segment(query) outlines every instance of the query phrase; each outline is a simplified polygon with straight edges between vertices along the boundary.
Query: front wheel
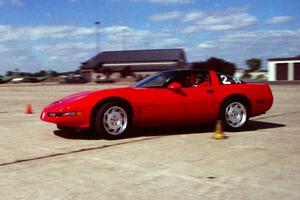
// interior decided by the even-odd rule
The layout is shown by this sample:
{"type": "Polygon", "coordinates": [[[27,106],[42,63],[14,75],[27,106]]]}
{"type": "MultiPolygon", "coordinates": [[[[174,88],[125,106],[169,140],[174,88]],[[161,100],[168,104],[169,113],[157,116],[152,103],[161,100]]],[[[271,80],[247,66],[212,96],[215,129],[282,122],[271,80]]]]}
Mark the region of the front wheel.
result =
{"type": "Polygon", "coordinates": [[[107,139],[117,139],[122,137],[125,136],[129,129],[131,125],[131,114],[129,110],[126,106],[119,102],[108,102],[101,106],[96,115],[95,124],[95,130],[98,135],[107,139]]]}
{"type": "Polygon", "coordinates": [[[225,103],[222,108],[221,117],[222,122],[225,129],[231,131],[238,131],[244,128],[246,125],[248,121],[249,116],[248,115],[247,105],[245,102],[238,100],[230,100],[225,103]]]}

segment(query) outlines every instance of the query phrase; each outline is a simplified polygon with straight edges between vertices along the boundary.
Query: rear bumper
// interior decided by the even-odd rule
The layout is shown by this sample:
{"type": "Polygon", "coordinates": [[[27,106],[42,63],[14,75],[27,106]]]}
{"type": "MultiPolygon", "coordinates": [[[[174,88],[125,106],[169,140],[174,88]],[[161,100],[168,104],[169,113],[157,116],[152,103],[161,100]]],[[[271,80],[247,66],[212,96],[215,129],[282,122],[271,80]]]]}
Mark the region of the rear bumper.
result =
{"type": "Polygon", "coordinates": [[[272,107],[273,103],[273,98],[265,98],[263,99],[258,99],[252,102],[252,108],[251,117],[257,116],[263,114],[264,114],[272,107]]]}

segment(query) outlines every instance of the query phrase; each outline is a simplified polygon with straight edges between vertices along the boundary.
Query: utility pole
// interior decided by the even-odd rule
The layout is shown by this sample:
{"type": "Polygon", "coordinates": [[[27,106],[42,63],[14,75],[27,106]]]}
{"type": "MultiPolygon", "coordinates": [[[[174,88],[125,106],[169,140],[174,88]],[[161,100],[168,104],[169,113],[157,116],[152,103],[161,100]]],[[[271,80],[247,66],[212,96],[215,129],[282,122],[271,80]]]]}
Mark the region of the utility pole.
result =
{"type": "Polygon", "coordinates": [[[100,30],[99,32],[100,28],[100,23],[102,22],[98,21],[97,21],[93,24],[95,24],[96,32],[96,54],[100,53],[100,30]]]}

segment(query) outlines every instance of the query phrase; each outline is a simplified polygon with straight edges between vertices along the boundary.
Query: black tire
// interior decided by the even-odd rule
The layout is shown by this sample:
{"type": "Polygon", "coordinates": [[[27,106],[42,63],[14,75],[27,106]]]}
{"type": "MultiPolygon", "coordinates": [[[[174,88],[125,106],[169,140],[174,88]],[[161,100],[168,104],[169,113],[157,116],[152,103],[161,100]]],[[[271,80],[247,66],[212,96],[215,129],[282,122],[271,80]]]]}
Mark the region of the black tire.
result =
{"type": "Polygon", "coordinates": [[[249,108],[248,104],[244,101],[238,98],[233,98],[229,100],[228,100],[223,104],[220,115],[220,118],[222,121],[223,128],[228,131],[239,131],[245,128],[247,125],[249,118],[249,108]]]}
{"type": "Polygon", "coordinates": [[[124,137],[127,135],[132,124],[132,115],[129,108],[127,106],[120,102],[116,101],[111,101],[113,102],[108,102],[102,105],[98,110],[95,117],[94,128],[95,133],[99,136],[106,139],[119,139],[124,137]]]}

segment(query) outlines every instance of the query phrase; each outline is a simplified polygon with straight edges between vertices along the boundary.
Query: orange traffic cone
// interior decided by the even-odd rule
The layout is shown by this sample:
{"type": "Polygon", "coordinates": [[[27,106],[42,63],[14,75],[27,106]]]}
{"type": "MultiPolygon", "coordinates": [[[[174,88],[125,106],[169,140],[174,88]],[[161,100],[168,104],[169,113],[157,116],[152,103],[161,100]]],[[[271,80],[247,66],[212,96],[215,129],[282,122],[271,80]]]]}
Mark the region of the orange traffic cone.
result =
{"type": "Polygon", "coordinates": [[[26,107],[25,114],[32,114],[33,112],[31,106],[31,104],[27,104],[26,107]]]}
{"type": "Polygon", "coordinates": [[[216,122],[216,126],[214,135],[211,137],[214,139],[225,139],[226,137],[223,132],[222,127],[222,122],[223,121],[219,120],[216,122]]]}

